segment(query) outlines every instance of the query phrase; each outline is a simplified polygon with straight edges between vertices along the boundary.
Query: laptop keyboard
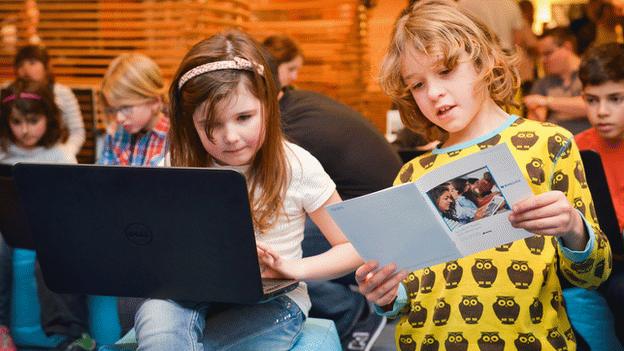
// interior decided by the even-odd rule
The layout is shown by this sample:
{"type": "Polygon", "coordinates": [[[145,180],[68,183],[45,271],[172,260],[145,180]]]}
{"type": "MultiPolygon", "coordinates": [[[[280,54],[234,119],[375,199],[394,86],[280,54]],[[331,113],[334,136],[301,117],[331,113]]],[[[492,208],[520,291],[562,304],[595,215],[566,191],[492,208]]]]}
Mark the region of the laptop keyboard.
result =
{"type": "Polygon", "coordinates": [[[285,285],[293,282],[293,280],[291,279],[272,279],[264,278],[263,280],[262,278],[263,291],[266,293],[270,293],[276,290],[280,289],[285,285]]]}

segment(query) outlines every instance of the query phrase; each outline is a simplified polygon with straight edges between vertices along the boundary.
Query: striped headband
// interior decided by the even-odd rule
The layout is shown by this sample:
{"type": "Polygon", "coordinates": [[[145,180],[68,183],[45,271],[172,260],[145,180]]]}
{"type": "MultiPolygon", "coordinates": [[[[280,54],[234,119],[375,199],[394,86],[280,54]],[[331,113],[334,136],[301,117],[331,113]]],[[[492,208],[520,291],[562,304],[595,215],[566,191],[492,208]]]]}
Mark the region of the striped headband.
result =
{"type": "Polygon", "coordinates": [[[180,79],[178,83],[178,88],[181,89],[187,81],[195,77],[213,71],[230,69],[241,70],[256,71],[259,75],[264,76],[264,67],[258,63],[239,57],[234,57],[233,59],[221,61],[212,62],[200,65],[186,72],[180,79]]]}
{"type": "MultiPolygon", "coordinates": [[[[31,93],[23,92],[19,94],[19,97],[19,98],[23,99],[36,100],[41,100],[41,96],[37,94],[31,93]]],[[[15,94],[10,94],[12,95],[6,96],[3,100],[2,98],[2,103],[7,103],[11,101],[15,100],[18,98],[15,94]]]]}

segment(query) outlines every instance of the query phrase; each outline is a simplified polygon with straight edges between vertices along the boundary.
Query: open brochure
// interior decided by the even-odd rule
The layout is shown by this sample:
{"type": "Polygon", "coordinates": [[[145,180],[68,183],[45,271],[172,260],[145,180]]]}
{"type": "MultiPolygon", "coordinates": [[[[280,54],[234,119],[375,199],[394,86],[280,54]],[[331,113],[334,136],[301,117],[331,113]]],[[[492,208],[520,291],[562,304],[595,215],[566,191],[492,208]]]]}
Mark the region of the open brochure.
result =
{"type": "Polygon", "coordinates": [[[514,204],[532,195],[531,190],[506,144],[501,144],[460,159],[427,173],[415,182],[400,185],[328,206],[329,213],[348,238],[363,259],[379,261],[382,266],[394,262],[401,269],[414,270],[457,259],[477,252],[531,236],[528,231],[512,227],[508,219],[511,208],[514,204]]]}

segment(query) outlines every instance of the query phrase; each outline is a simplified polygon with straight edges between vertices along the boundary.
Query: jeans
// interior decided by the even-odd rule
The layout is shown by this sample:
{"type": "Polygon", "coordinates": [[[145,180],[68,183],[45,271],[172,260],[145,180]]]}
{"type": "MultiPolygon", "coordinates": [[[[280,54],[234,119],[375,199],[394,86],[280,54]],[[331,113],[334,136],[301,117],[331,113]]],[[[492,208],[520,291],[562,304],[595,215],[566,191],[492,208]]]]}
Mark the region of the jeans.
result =
{"type": "MultiPolygon", "coordinates": [[[[367,303],[364,297],[360,293],[352,291],[349,285],[356,285],[354,274],[353,272],[343,277],[330,281],[313,281],[307,282],[308,286],[308,293],[310,297],[312,305],[309,315],[311,317],[329,319],[334,321],[339,335],[342,340],[349,336],[356,323],[367,307],[367,303]]],[[[304,257],[316,255],[326,251],[331,247],[317,226],[308,217],[305,224],[304,239],[302,245],[304,257]]]]}
{"type": "Polygon", "coordinates": [[[5,242],[1,234],[0,235],[0,325],[8,326],[10,319],[10,305],[12,281],[12,250],[5,242]]]}
{"type": "Polygon", "coordinates": [[[304,324],[305,316],[299,308],[289,297],[282,295],[267,302],[251,305],[213,304],[207,303],[178,303],[173,301],[152,299],[144,302],[139,309],[135,317],[135,329],[140,351],[171,350],[290,350],[297,341],[304,324]]]}
{"type": "Polygon", "coordinates": [[[40,306],[40,312],[41,324],[44,331],[48,336],[55,334],[63,335],[73,339],[80,337],[84,333],[88,333],[88,317],[87,296],[83,294],[62,294],[51,291],[47,286],[44,280],[38,260],[35,263],[35,276],[37,284],[37,289],[40,306]]]}

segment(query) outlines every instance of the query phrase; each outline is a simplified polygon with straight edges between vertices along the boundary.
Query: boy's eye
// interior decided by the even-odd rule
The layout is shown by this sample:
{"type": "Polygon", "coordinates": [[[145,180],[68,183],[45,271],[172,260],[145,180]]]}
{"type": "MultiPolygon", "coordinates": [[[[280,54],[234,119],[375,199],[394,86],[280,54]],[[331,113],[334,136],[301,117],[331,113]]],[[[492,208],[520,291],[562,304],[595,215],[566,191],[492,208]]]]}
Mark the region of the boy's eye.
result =
{"type": "Polygon", "coordinates": [[[584,96],[584,99],[587,104],[592,105],[598,102],[598,99],[592,96],[586,96],[588,95],[584,96]]]}
{"type": "Polygon", "coordinates": [[[611,95],[613,96],[609,96],[608,99],[609,102],[618,104],[624,102],[624,95],[611,95]]]}
{"type": "Polygon", "coordinates": [[[441,75],[447,75],[451,73],[452,71],[453,70],[449,68],[445,68],[443,69],[438,73],[441,75]]]}
{"type": "Polygon", "coordinates": [[[416,82],[409,85],[408,90],[415,90],[420,88],[424,85],[423,84],[422,82],[416,82]]]}

